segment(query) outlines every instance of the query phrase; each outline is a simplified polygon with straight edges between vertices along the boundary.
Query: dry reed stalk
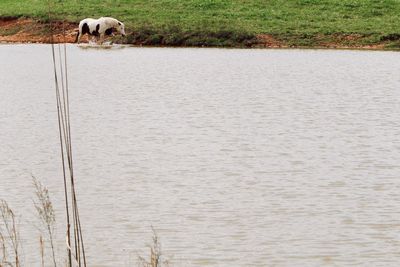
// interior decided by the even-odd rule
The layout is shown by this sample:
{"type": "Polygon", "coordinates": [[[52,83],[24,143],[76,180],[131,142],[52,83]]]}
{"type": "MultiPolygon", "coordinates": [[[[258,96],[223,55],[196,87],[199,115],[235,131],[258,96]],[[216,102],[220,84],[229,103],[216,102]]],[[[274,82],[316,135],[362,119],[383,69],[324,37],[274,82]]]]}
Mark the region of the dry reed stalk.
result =
{"type": "MultiPolygon", "coordinates": [[[[73,167],[71,138],[69,106],[69,97],[68,78],[66,45],[64,43],[64,59],[61,55],[61,45],[58,46],[58,52],[59,70],[57,69],[57,65],[54,44],[54,38],[51,15],[51,1],[48,0],[48,15],[50,23],[50,38],[51,42],[53,65],[55,82],[58,122],[62,163],[63,167],[64,185],[67,225],[67,237],[68,263],[69,267],[72,267],[72,250],[75,250],[75,258],[77,261],[79,267],[83,265],[86,267],[86,259],[81,224],[79,216],[76,194],[73,167]],[[72,213],[72,223],[73,229],[74,245],[71,244],[71,237],[69,205],[71,205],[72,213]],[[61,78],[61,82],[58,78],[58,72],[60,72],[61,78]],[[71,197],[67,197],[69,193],[71,197]]],[[[65,26],[63,21],[63,34],[65,40],[65,26]]],[[[63,7],[63,2],[61,1],[62,9],[63,7]]]]}
{"type": "Polygon", "coordinates": [[[7,260],[6,247],[5,240],[2,233],[1,232],[0,230],[0,240],[2,256],[0,263],[0,267],[1,267],[6,264],[7,260]]]}
{"type": "Polygon", "coordinates": [[[41,265],[42,267],[46,266],[44,264],[44,241],[42,237],[42,235],[40,235],[40,239],[39,240],[40,244],[41,260],[41,265]]]}
{"type": "MultiPolygon", "coordinates": [[[[20,241],[19,234],[16,223],[16,219],[14,213],[6,201],[0,199],[0,214],[1,220],[0,231],[2,238],[3,242],[3,256],[7,255],[6,254],[6,239],[11,246],[14,256],[15,267],[20,267],[19,250],[20,247],[19,242],[20,241]]],[[[12,266],[12,264],[7,261],[7,264],[12,266]]]]}

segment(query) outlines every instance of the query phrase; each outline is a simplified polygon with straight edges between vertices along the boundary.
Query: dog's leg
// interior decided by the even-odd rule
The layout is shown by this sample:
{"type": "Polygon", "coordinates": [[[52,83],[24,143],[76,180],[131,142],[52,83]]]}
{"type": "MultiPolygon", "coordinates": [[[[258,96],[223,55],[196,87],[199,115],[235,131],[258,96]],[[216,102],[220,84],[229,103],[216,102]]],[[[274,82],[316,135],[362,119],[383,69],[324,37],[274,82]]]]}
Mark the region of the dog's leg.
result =
{"type": "Polygon", "coordinates": [[[99,37],[99,41],[98,41],[100,45],[102,45],[104,40],[104,35],[102,32],[99,37]]]}
{"type": "Polygon", "coordinates": [[[94,42],[97,43],[97,39],[96,36],[91,35],[87,35],[89,36],[88,40],[90,40],[87,42],[92,43],[94,42]]]}
{"type": "Polygon", "coordinates": [[[74,42],[79,44],[80,40],[80,32],[79,30],[75,40],[76,41],[74,42]]]}
{"type": "Polygon", "coordinates": [[[81,40],[82,34],[79,32],[77,36],[76,42],[79,44],[81,40]]]}

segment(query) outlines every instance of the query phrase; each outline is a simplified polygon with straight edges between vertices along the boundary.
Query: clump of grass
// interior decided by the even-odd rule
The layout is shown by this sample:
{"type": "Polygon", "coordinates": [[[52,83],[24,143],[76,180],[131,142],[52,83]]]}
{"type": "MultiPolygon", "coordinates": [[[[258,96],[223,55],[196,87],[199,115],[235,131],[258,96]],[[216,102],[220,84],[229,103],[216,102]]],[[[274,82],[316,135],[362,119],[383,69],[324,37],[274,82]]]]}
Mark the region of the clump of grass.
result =
{"type": "Polygon", "coordinates": [[[150,256],[148,260],[141,256],[138,257],[139,261],[139,267],[160,267],[164,266],[169,267],[169,261],[167,260],[162,260],[163,256],[161,248],[161,244],[158,236],[154,228],[152,227],[153,236],[152,237],[152,244],[148,247],[150,247],[150,256]]]}
{"type": "Polygon", "coordinates": [[[16,34],[22,30],[22,27],[20,26],[15,26],[15,27],[0,29],[0,35],[5,36],[15,35],[16,34]]]}
{"type": "Polygon", "coordinates": [[[0,241],[2,253],[2,257],[0,266],[11,266],[20,267],[20,241],[19,232],[17,227],[15,214],[8,204],[5,200],[0,200],[0,241]],[[13,260],[8,260],[8,255],[12,256],[13,260]],[[11,248],[9,250],[7,244],[11,244],[11,248]]]}
{"type": "Polygon", "coordinates": [[[398,33],[392,33],[385,35],[381,36],[380,40],[383,41],[395,41],[400,40],[400,34],[398,33]]]}

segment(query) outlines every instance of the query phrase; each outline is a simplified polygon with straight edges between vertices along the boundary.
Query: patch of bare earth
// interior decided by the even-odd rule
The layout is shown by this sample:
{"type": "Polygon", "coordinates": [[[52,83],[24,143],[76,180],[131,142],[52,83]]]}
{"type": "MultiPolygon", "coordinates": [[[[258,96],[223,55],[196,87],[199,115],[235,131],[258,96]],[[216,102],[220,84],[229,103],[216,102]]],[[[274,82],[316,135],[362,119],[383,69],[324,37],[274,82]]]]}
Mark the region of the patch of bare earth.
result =
{"type": "Polygon", "coordinates": [[[269,34],[260,34],[256,36],[258,45],[257,46],[265,47],[270,48],[280,48],[287,47],[287,45],[286,45],[279,40],[276,39],[273,35],[269,34]]]}
{"type": "MultiPolygon", "coordinates": [[[[0,42],[7,43],[49,43],[52,41],[50,24],[41,22],[37,20],[22,18],[13,18],[7,17],[5,18],[0,18],[0,42]]],[[[73,43],[75,40],[77,32],[77,25],[73,23],[66,22],[64,23],[60,22],[56,22],[52,24],[53,38],[54,43],[73,43]],[[63,35],[65,29],[65,37],[63,35]]]]}
{"type": "Polygon", "coordinates": [[[351,48],[362,49],[374,49],[378,50],[380,49],[384,49],[385,45],[385,43],[370,44],[361,44],[363,43],[363,39],[366,37],[360,34],[334,34],[330,36],[329,41],[323,41],[319,43],[320,46],[328,48],[346,48],[353,49],[351,48]]]}

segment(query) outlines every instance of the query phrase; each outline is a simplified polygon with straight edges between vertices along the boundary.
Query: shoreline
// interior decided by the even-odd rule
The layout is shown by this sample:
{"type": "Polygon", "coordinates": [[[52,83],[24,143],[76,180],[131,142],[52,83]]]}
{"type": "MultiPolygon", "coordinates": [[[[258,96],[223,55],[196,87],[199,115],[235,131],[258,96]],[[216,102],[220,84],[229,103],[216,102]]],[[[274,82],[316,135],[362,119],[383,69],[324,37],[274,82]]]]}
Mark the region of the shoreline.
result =
{"type": "MultiPolygon", "coordinates": [[[[127,37],[123,38],[119,36],[113,38],[114,43],[148,47],[208,47],[231,48],[255,48],[278,49],[333,49],[356,50],[393,51],[400,51],[400,36],[388,36],[377,41],[372,39],[370,35],[356,34],[325,34],[305,35],[251,34],[231,32],[217,32],[211,33],[197,32],[184,32],[177,30],[159,32],[153,29],[141,29],[128,32],[127,37]]],[[[27,44],[31,43],[46,44],[52,43],[50,23],[35,19],[29,18],[5,17],[0,17],[0,43],[5,44],[27,44]]],[[[51,24],[53,31],[53,39],[54,43],[75,43],[78,23],[56,21],[51,24]]],[[[82,44],[87,42],[87,37],[83,37],[82,44]]]]}

